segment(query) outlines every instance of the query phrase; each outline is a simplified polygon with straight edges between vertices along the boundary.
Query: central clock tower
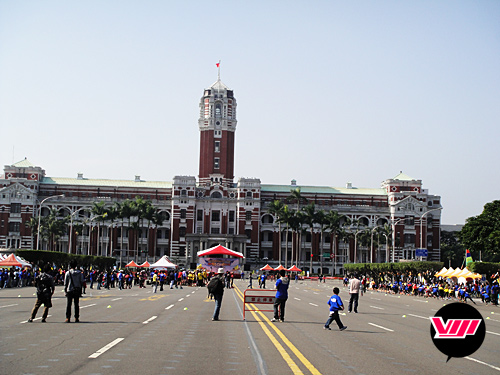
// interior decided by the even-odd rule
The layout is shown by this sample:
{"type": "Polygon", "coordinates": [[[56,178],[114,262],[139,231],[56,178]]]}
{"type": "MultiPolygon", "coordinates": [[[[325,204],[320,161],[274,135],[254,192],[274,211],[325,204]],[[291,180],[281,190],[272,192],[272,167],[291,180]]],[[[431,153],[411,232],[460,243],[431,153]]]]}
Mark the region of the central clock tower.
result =
{"type": "Polygon", "coordinates": [[[199,120],[200,142],[199,183],[206,186],[213,184],[217,184],[225,186],[232,183],[234,178],[234,155],[235,133],[237,123],[236,116],[236,100],[233,95],[233,90],[230,90],[219,78],[212,86],[204,90],[204,94],[200,101],[200,116],[199,120]]]}

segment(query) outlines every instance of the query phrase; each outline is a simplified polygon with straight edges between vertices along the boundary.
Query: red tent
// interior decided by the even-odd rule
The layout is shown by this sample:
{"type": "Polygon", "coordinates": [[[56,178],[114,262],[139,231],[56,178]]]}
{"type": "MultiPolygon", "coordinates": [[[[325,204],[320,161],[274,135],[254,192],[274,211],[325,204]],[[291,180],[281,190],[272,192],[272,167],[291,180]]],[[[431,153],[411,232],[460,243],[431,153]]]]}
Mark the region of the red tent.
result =
{"type": "Polygon", "coordinates": [[[273,268],[267,264],[265,264],[267,265],[261,268],[260,269],[260,270],[265,271],[272,271],[275,269],[273,268]]]}
{"type": "Polygon", "coordinates": [[[135,262],[135,261],[132,260],[131,262],[124,266],[127,267],[137,267],[135,268],[139,267],[135,262]]]}
{"type": "Polygon", "coordinates": [[[216,246],[206,250],[198,251],[196,256],[200,257],[218,255],[228,255],[240,258],[244,258],[243,254],[242,253],[231,250],[221,245],[216,246]]]}
{"type": "Polygon", "coordinates": [[[145,262],[138,266],[138,267],[143,268],[148,268],[152,265],[147,261],[145,261],[145,262]]]}
{"type": "Polygon", "coordinates": [[[25,261],[21,258],[15,256],[15,254],[11,254],[4,259],[0,261],[0,267],[10,267],[14,266],[19,267],[32,267],[31,264],[25,261]]]}
{"type": "Polygon", "coordinates": [[[277,268],[274,269],[278,271],[282,270],[286,270],[285,267],[280,264],[277,268]]]}
{"type": "Polygon", "coordinates": [[[288,270],[288,271],[293,272],[300,272],[303,271],[294,265],[289,269],[288,270]]]}

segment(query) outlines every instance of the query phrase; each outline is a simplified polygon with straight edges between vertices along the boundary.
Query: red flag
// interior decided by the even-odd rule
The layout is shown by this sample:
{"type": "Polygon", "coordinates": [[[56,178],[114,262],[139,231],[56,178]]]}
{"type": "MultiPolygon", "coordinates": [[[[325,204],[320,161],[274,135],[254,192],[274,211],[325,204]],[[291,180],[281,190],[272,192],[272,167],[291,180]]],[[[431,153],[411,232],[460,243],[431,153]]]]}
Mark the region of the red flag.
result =
{"type": "Polygon", "coordinates": [[[220,67],[220,62],[216,63],[216,66],[219,67],[220,67]]]}

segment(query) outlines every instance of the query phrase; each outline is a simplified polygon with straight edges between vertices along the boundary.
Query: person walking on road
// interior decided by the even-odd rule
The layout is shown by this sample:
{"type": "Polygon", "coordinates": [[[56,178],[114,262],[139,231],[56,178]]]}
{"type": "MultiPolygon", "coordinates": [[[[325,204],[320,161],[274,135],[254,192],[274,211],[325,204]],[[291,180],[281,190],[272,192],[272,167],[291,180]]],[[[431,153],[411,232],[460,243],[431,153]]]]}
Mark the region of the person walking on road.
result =
{"type": "Polygon", "coordinates": [[[66,323],[70,323],[71,314],[71,310],[73,302],[75,306],[75,322],[79,322],[79,299],[81,295],[83,282],[83,275],[81,271],[76,268],[78,263],[74,260],[70,262],[70,269],[65,275],[64,286],[64,290],[67,298],[66,319],[66,323]]]}
{"type": "Polygon", "coordinates": [[[329,317],[327,321],[324,326],[324,330],[331,330],[330,325],[335,319],[340,331],[344,330],[348,327],[343,325],[340,319],[339,314],[339,310],[344,310],[343,303],[339,295],[340,289],[336,287],[332,289],[334,294],[330,298],[328,302],[330,308],[330,312],[329,317]]]}
{"type": "Polygon", "coordinates": [[[275,296],[274,307],[274,318],[270,321],[275,322],[279,320],[280,322],[284,322],[285,310],[285,305],[288,298],[289,279],[286,274],[285,270],[280,270],[280,278],[276,281],[275,288],[277,291],[275,296]]]}
{"type": "Polygon", "coordinates": [[[253,288],[252,286],[253,276],[252,278],[252,274],[250,271],[249,278],[249,283],[247,287],[248,288],[252,289],[253,288]]]}
{"type": "Polygon", "coordinates": [[[54,293],[55,289],[55,284],[53,278],[49,273],[51,269],[50,265],[46,264],[43,269],[43,273],[37,276],[35,280],[35,285],[37,289],[37,300],[31,314],[31,316],[28,322],[32,323],[36,315],[38,310],[43,303],[44,309],[41,322],[45,322],[48,315],[49,308],[52,307],[51,298],[54,293]]]}
{"type": "Polygon", "coordinates": [[[358,313],[358,304],[360,288],[360,280],[355,275],[351,275],[351,278],[349,282],[349,288],[350,298],[348,306],[348,312],[350,313],[354,310],[355,313],[358,313]]]}
{"type": "Polygon", "coordinates": [[[224,279],[224,268],[218,268],[218,275],[213,277],[214,281],[212,279],[210,283],[215,284],[213,288],[208,290],[213,294],[215,301],[215,307],[213,316],[211,321],[218,321],[224,292],[224,288],[225,284],[224,279]]]}

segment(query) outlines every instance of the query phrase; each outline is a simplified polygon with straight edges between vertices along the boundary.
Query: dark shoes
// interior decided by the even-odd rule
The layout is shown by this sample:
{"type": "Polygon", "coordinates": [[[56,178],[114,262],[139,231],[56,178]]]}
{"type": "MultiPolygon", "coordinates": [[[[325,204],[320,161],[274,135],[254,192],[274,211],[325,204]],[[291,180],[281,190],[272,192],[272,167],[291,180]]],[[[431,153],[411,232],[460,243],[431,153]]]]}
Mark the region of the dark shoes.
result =
{"type": "Polygon", "coordinates": [[[80,323],[79,318],[75,318],[75,323],[79,323],[79,321],[80,323]]]}
{"type": "Polygon", "coordinates": [[[69,318],[65,320],[66,323],[70,323],[70,319],[69,318]]]}
{"type": "Polygon", "coordinates": [[[323,328],[326,330],[331,330],[331,328],[329,327],[324,326],[323,328]]]}
{"type": "Polygon", "coordinates": [[[41,320],[42,323],[46,323],[46,319],[45,318],[41,320]]]}
{"type": "Polygon", "coordinates": [[[27,320],[29,321],[27,322],[32,323],[33,321],[33,319],[31,318],[27,320]]]}
{"type": "Polygon", "coordinates": [[[212,318],[212,321],[217,321],[220,319],[216,318],[212,318]]]}
{"type": "Polygon", "coordinates": [[[348,326],[342,326],[344,327],[340,328],[340,331],[342,331],[348,328],[346,327],[348,326]]]}

